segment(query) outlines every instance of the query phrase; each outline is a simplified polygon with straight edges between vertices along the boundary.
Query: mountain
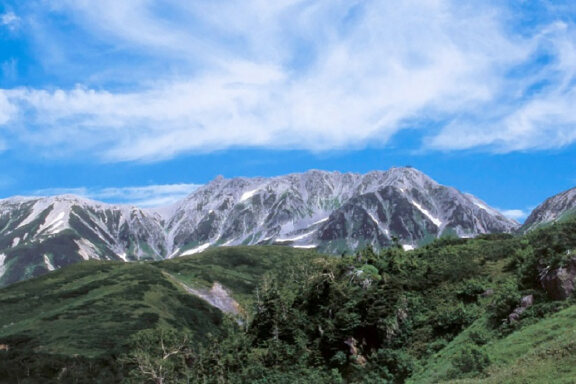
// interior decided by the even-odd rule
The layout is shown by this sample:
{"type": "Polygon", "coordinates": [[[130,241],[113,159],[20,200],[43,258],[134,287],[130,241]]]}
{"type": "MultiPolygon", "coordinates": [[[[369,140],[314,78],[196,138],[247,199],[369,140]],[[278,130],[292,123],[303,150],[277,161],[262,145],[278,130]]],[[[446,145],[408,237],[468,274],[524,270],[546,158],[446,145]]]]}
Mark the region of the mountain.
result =
{"type": "Polygon", "coordinates": [[[546,224],[556,222],[574,214],[576,214],[576,187],[549,198],[533,210],[521,228],[522,231],[528,231],[546,224]]]}
{"type": "Polygon", "coordinates": [[[18,197],[0,200],[0,286],[27,278],[39,275],[66,265],[89,259],[104,260],[117,260],[162,259],[166,253],[166,243],[161,218],[158,214],[133,207],[110,205],[68,195],[44,198],[28,198],[18,197]]]}
{"type": "Polygon", "coordinates": [[[443,235],[456,235],[460,237],[473,237],[479,234],[514,231],[518,225],[473,196],[439,184],[418,170],[407,167],[360,174],[318,171],[268,178],[217,178],[174,205],[156,210],[145,210],[133,207],[106,204],[68,195],[45,198],[26,198],[18,197],[0,200],[0,286],[48,272],[66,265],[88,259],[107,260],[156,260],[198,253],[210,247],[240,245],[284,245],[299,248],[308,248],[330,253],[350,252],[370,245],[377,249],[396,244],[412,249],[443,235]]]}
{"type": "Polygon", "coordinates": [[[478,234],[513,231],[518,225],[476,198],[439,184],[415,168],[394,168],[386,172],[377,171],[362,175],[349,173],[315,171],[272,178],[243,178],[229,179],[219,178],[200,188],[174,207],[166,226],[169,236],[169,244],[175,255],[194,253],[213,246],[225,245],[280,244],[335,253],[353,250],[370,245],[376,248],[386,247],[398,241],[407,249],[413,248],[444,234],[454,234],[461,237],[472,237],[478,234]]]}

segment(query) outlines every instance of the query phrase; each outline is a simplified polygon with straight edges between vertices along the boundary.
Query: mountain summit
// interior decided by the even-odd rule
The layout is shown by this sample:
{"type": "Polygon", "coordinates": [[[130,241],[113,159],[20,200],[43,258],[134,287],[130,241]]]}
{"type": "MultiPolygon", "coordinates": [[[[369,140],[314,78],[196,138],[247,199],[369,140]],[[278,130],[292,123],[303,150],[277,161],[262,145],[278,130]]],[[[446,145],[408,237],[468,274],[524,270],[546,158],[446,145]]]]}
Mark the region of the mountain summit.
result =
{"type": "Polygon", "coordinates": [[[338,253],[352,251],[370,245],[377,249],[399,243],[406,249],[411,249],[445,234],[467,237],[488,233],[513,231],[519,226],[475,197],[441,185],[414,168],[406,167],[362,174],[330,172],[316,170],[270,178],[216,178],[173,206],[155,210],[145,210],[134,207],[107,204],[67,195],[43,198],[26,198],[18,197],[0,200],[0,286],[76,262],[88,259],[123,260],[162,259],[197,253],[211,247],[237,245],[272,244],[315,249],[324,252],[338,253]]]}
{"type": "Polygon", "coordinates": [[[407,248],[415,247],[428,240],[444,234],[453,234],[463,237],[471,237],[482,233],[509,232],[519,226],[473,196],[464,194],[453,188],[442,186],[415,168],[393,168],[387,172],[377,171],[364,174],[329,172],[313,170],[305,173],[271,178],[253,178],[217,179],[196,191],[177,205],[167,224],[170,246],[177,253],[191,253],[211,246],[249,244],[283,244],[297,247],[314,248],[329,252],[341,252],[371,245],[377,248],[388,246],[397,240],[407,248]]]}
{"type": "Polygon", "coordinates": [[[572,188],[549,198],[533,210],[522,227],[522,231],[528,231],[536,228],[542,225],[555,222],[571,215],[576,214],[576,188],[572,188]]]}

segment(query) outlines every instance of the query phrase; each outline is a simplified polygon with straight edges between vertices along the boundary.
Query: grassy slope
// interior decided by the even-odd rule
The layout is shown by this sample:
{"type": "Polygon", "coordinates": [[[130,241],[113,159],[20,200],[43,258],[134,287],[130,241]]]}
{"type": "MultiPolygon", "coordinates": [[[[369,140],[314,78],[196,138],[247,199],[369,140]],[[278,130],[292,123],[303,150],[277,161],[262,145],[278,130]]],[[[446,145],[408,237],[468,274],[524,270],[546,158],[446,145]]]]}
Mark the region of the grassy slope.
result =
{"type": "Polygon", "coordinates": [[[576,305],[570,307],[545,319],[517,331],[504,338],[487,345],[486,350],[491,357],[492,365],[488,370],[486,378],[482,379],[452,381],[456,383],[566,383],[576,383],[576,305]]]}
{"type": "Polygon", "coordinates": [[[489,384],[512,383],[576,383],[576,306],[571,306],[546,318],[512,333],[506,337],[492,341],[484,347],[492,362],[484,377],[451,381],[444,379],[447,371],[452,367],[451,363],[458,355],[463,345],[470,341],[470,332],[486,329],[486,319],[482,318],[457,337],[445,348],[430,360],[424,370],[410,380],[409,383],[437,383],[441,382],[458,383],[482,383],[489,384]]]}
{"type": "MultiPolygon", "coordinates": [[[[503,336],[489,322],[487,314],[485,314],[464,330],[443,348],[423,362],[421,368],[407,381],[414,384],[447,382],[452,383],[576,383],[576,311],[575,298],[567,301],[548,301],[550,307],[565,308],[556,312],[552,311],[543,318],[530,316],[521,320],[516,329],[503,336]],[[490,364],[483,374],[471,373],[471,379],[450,380],[450,371],[454,367],[453,362],[460,358],[464,349],[477,343],[473,341],[478,333],[489,342],[476,346],[490,358],[490,364]]],[[[486,264],[484,271],[488,273],[498,292],[497,283],[514,276],[504,267],[510,262],[510,258],[504,258],[493,264],[486,264]]],[[[576,222],[573,218],[562,222],[567,224],[565,232],[574,237],[576,222]]],[[[541,232],[554,234],[554,225],[547,225],[541,232]]],[[[482,298],[481,303],[488,308],[492,298],[482,298]]],[[[574,240],[564,240],[572,243],[568,248],[572,248],[574,240]]]]}
{"type": "Polygon", "coordinates": [[[13,285],[0,290],[0,343],[15,345],[22,343],[36,351],[65,355],[76,354],[91,357],[120,352],[129,336],[142,329],[157,327],[190,328],[200,340],[211,332],[217,332],[222,319],[221,313],[201,300],[188,294],[163,273],[164,271],[191,285],[209,286],[215,281],[220,281],[241,302],[248,303],[248,299],[262,275],[268,271],[279,270],[291,259],[299,257],[310,257],[313,252],[280,247],[240,247],[215,249],[201,254],[162,262],[144,263],[87,262],[74,265],[38,278],[13,285]]]}
{"type": "Polygon", "coordinates": [[[226,247],[210,249],[202,253],[155,263],[153,264],[173,275],[186,284],[209,287],[216,281],[230,289],[235,299],[246,304],[249,302],[264,273],[281,273],[287,266],[299,263],[299,259],[306,259],[318,255],[314,251],[277,246],[242,246],[240,247],[226,247]]]}

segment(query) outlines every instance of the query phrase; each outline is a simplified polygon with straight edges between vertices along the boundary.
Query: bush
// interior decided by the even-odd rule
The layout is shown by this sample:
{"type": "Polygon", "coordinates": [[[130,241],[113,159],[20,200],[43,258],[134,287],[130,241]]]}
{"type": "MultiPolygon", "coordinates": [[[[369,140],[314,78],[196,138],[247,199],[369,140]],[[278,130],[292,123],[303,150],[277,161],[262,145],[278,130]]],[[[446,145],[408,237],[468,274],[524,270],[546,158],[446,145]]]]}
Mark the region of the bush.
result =
{"type": "Polygon", "coordinates": [[[496,292],[493,300],[490,306],[491,313],[491,318],[495,325],[499,325],[507,320],[508,315],[520,304],[521,296],[516,283],[514,280],[508,280],[502,284],[496,292]]]}
{"type": "Polygon", "coordinates": [[[477,374],[483,373],[490,364],[490,360],[487,354],[479,348],[475,346],[468,346],[461,350],[459,355],[452,361],[452,368],[449,373],[449,378],[456,378],[466,376],[473,376],[477,374]]]}
{"type": "Polygon", "coordinates": [[[447,334],[451,335],[455,335],[459,333],[467,326],[473,322],[477,317],[477,312],[475,306],[471,308],[460,304],[455,307],[440,308],[434,320],[434,329],[437,334],[443,335],[447,334]]]}
{"type": "Polygon", "coordinates": [[[490,334],[485,331],[472,331],[468,334],[470,339],[475,345],[480,346],[487,344],[490,339],[490,334]]]}
{"type": "Polygon", "coordinates": [[[477,302],[479,295],[483,293],[486,289],[483,283],[476,279],[471,279],[466,281],[462,284],[462,288],[458,289],[456,293],[457,297],[466,303],[470,303],[477,302]]]}

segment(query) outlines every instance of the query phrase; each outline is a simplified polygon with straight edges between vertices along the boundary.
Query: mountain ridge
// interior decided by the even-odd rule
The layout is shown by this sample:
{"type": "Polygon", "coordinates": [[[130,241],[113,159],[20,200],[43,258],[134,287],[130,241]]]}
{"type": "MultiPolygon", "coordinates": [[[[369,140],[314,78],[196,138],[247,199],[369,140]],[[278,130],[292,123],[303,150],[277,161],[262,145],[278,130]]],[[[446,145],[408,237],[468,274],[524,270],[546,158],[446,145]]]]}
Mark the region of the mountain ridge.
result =
{"type": "Polygon", "coordinates": [[[541,226],[561,220],[565,217],[576,213],[576,187],[559,193],[548,198],[534,209],[528,217],[520,230],[524,232],[532,230],[541,226]]]}
{"type": "Polygon", "coordinates": [[[197,253],[211,247],[237,245],[285,245],[297,248],[312,248],[329,253],[342,253],[369,246],[380,248],[398,244],[407,249],[412,249],[442,235],[470,237],[485,233],[514,231],[519,225],[473,196],[442,185],[416,169],[407,167],[359,174],[313,170],[269,178],[216,178],[173,205],[154,209],[142,209],[134,206],[109,204],[71,195],[44,197],[17,197],[0,200],[0,286],[87,259],[132,261],[139,260],[158,260],[197,253]]]}

